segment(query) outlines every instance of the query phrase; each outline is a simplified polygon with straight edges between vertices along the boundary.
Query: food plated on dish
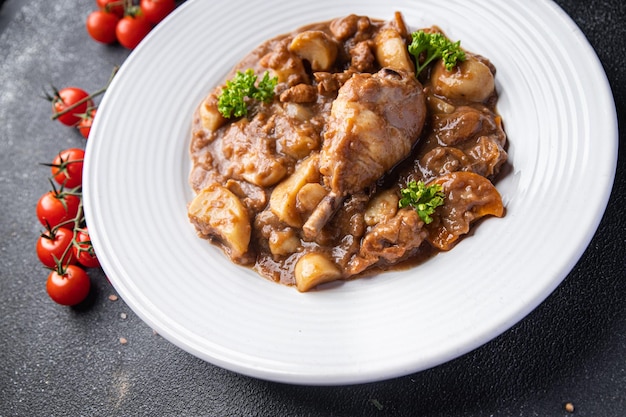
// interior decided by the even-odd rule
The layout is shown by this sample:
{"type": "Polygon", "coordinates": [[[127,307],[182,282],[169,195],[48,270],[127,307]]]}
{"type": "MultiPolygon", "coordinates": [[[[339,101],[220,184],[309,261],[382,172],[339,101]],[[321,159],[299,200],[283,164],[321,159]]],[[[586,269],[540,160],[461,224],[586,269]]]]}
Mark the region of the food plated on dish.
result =
{"type": "MultiPolygon", "coordinates": [[[[434,366],[478,347],[519,321],[550,294],[580,257],[596,229],[609,194],[614,173],[617,141],[615,110],[604,72],[593,50],[565,13],[551,2],[427,1],[331,0],[292,3],[276,0],[261,2],[188,0],[154,31],[125,61],[99,106],[100,117],[92,129],[85,159],[84,202],[91,238],[103,268],[119,295],[150,327],[181,348],[216,365],[255,377],[293,383],[334,384],[365,382],[404,375],[434,366]],[[199,238],[187,215],[195,194],[189,184],[192,114],[213,90],[233,79],[232,68],[262,42],[314,22],[324,22],[352,14],[390,21],[398,9],[413,30],[438,25],[453,43],[460,39],[465,50],[485,55],[496,69],[497,113],[501,115],[507,138],[507,159],[494,183],[506,209],[503,218],[487,218],[450,250],[441,252],[416,266],[410,261],[379,274],[377,266],[352,281],[334,281],[306,294],[264,278],[253,269],[231,262],[219,247],[199,238]],[[593,189],[596,199],[579,191],[593,189]]],[[[255,86],[264,79],[264,72],[258,72],[255,86]]]]}
{"type": "Polygon", "coordinates": [[[262,43],[237,64],[227,79],[208,94],[194,113],[190,154],[193,163],[189,181],[196,195],[189,205],[188,216],[200,235],[220,245],[233,262],[255,268],[263,277],[307,291],[329,281],[344,280],[426,259],[438,251],[448,251],[484,216],[504,216],[502,197],[493,184],[507,160],[507,140],[501,116],[497,113],[496,68],[486,57],[464,50],[458,41],[452,41],[436,26],[410,31],[402,14],[398,12],[388,21],[353,14],[305,26],[262,43]]]}

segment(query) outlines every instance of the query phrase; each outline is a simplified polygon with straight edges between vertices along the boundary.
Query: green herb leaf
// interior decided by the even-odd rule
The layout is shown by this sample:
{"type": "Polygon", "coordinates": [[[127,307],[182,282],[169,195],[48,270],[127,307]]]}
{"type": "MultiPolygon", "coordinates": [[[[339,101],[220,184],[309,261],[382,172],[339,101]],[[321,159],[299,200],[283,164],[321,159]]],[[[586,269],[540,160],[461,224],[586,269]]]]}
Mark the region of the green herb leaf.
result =
{"type": "Polygon", "coordinates": [[[399,201],[399,207],[402,208],[409,206],[413,207],[417,212],[419,216],[426,224],[430,224],[433,220],[431,216],[437,207],[443,205],[445,196],[442,191],[442,186],[439,184],[435,184],[427,186],[421,181],[410,181],[407,185],[407,187],[401,190],[401,198],[399,201]]]}
{"type": "Polygon", "coordinates": [[[274,90],[278,81],[277,77],[270,78],[268,71],[265,71],[263,78],[256,87],[257,76],[251,68],[244,72],[238,71],[234,77],[226,82],[226,84],[218,98],[218,110],[225,118],[240,117],[248,115],[248,105],[246,98],[267,103],[271,101],[274,97],[274,90]]]}
{"type": "Polygon", "coordinates": [[[433,61],[438,58],[442,59],[447,70],[450,71],[459,63],[466,59],[465,53],[460,46],[460,41],[452,42],[441,33],[427,33],[422,30],[412,33],[412,42],[408,48],[409,53],[414,56],[417,67],[416,76],[433,61]],[[420,56],[424,52],[424,59],[420,65],[420,56]]]}
{"type": "Polygon", "coordinates": [[[276,87],[278,79],[277,77],[270,78],[268,71],[265,71],[263,78],[258,84],[258,88],[253,92],[252,98],[267,103],[271,102],[274,96],[274,88],[276,87]]]}

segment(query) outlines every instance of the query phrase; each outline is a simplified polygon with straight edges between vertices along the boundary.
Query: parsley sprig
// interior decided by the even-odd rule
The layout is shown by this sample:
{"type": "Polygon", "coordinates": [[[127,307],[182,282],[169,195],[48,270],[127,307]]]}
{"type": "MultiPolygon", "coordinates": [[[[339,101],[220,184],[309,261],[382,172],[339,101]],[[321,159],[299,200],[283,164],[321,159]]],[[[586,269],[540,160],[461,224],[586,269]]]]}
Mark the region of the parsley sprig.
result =
{"type": "Polygon", "coordinates": [[[248,69],[244,72],[238,71],[234,77],[226,82],[226,84],[218,98],[218,110],[225,118],[240,117],[248,115],[248,105],[246,98],[267,103],[273,99],[274,95],[274,90],[278,81],[277,77],[270,78],[269,72],[265,71],[262,79],[257,83],[257,76],[252,69],[248,69]]]}
{"type": "Polygon", "coordinates": [[[421,71],[427,67],[430,63],[436,59],[441,58],[447,70],[450,71],[459,63],[466,59],[465,53],[460,46],[460,41],[454,42],[450,41],[447,37],[440,33],[427,33],[422,30],[412,33],[412,42],[408,47],[409,53],[414,56],[417,66],[416,75],[419,75],[421,71]],[[420,64],[420,57],[423,52],[425,57],[420,64]]]}
{"type": "Polygon", "coordinates": [[[430,224],[433,220],[431,216],[437,207],[443,205],[444,201],[444,196],[441,184],[434,184],[427,186],[421,181],[410,181],[406,188],[400,189],[401,197],[399,201],[399,207],[403,208],[411,205],[417,212],[419,216],[426,224],[430,224]]]}

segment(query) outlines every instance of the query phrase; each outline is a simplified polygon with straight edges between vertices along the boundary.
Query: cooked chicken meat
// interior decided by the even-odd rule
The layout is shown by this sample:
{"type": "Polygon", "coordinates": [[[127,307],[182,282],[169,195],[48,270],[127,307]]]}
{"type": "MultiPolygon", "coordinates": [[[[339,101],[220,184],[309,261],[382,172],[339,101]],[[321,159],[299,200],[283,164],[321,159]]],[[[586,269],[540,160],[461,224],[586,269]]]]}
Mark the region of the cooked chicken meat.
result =
{"type": "Polygon", "coordinates": [[[327,222],[348,194],[360,192],[371,185],[393,167],[409,155],[423,128],[426,115],[426,106],[421,84],[412,73],[384,68],[374,74],[356,74],[341,87],[332,107],[321,153],[320,169],[325,185],[330,191],[303,227],[305,236],[312,239],[327,222]]]}

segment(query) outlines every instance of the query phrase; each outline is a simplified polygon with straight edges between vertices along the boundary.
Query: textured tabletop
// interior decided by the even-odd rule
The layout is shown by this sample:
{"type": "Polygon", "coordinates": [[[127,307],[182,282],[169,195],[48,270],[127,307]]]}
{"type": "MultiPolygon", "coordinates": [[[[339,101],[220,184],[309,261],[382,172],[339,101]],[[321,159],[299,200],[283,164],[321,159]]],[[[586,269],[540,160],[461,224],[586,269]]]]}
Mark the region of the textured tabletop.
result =
{"type": "MultiPolygon", "coordinates": [[[[85,142],[77,133],[50,121],[49,105],[41,98],[46,87],[76,85],[92,91],[105,84],[114,66],[122,64],[129,52],[122,47],[99,45],[88,38],[84,28],[85,16],[96,7],[92,0],[0,0],[0,302],[0,416],[299,416],[622,416],[626,415],[626,189],[624,133],[620,134],[619,160],[613,192],[599,228],[581,260],[551,296],[521,322],[487,344],[459,358],[426,371],[383,382],[341,387],[293,386],[250,378],[213,366],[176,347],[149,328],[118,296],[99,269],[90,271],[94,291],[80,308],[66,308],[53,303],[45,292],[46,273],[36,257],[35,242],[42,229],[34,215],[38,197],[49,189],[47,168],[40,166],[64,148],[85,146],[85,142]]],[[[626,53],[626,3],[622,0],[556,0],[582,30],[600,58],[612,88],[621,127],[626,121],[626,67],[622,61],[626,53]]]]}

